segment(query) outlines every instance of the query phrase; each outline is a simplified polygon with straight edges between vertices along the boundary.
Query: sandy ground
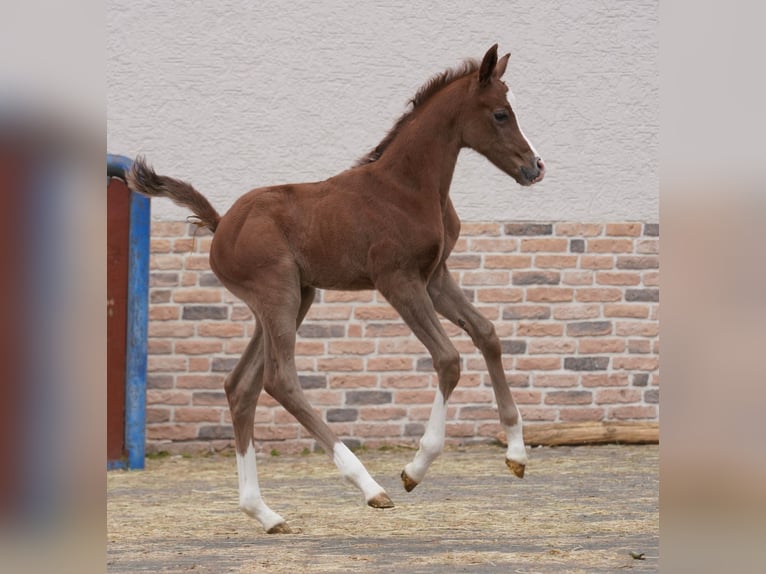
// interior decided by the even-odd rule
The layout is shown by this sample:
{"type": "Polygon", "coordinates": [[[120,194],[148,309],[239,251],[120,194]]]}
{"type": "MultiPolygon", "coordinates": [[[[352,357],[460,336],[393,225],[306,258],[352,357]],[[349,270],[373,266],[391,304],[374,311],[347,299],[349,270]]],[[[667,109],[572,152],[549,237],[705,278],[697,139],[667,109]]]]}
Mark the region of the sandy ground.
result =
{"type": "Polygon", "coordinates": [[[659,549],[659,449],[658,445],[533,448],[524,480],[515,479],[505,467],[503,449],[488,444],[448,449],[432,466],[425,480],[412,493],[405,493],[397,476],[414,451],[399,449],[358,453],[372,475],[388,490],[397,507],[381,511],[366,507],[355,489],[340,479],[329,459],[321,454],[264,457],[258,460],[263,495],[272,508],[284,516],[295,533],[291,535],[266,535],[259,524],[238,511],[236,463],[232,456],[150,459],[145,471],[113,471],[108,473],[108,572],[203,573],[292,573],[315,572],[344,573],[537,573],[658,572],[659,549]],[[643,554],[644,560],[634,559],[630,553],[643,554]]]}

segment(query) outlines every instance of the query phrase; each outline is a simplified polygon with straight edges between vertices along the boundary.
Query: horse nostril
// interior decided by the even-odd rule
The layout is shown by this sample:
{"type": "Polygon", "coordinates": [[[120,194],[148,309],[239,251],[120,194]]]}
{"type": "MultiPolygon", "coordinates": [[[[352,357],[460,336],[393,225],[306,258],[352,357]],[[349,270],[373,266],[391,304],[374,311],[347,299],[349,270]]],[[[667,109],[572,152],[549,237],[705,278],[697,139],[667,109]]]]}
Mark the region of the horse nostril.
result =
{"type": "Polygon", "coordinates": [[[538,168],[541,172],[545,170],[545,165],[543,161],[540,157],[537,157],[536,160],[537,166],[538,168]]]}

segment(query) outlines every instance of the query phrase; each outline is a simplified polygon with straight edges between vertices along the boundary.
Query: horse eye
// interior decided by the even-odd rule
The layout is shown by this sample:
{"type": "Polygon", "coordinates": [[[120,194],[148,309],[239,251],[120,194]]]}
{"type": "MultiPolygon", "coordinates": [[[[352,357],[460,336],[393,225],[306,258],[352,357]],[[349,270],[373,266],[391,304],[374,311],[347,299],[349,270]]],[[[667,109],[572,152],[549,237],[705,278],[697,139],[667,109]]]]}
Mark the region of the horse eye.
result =
{"type": "Polygon", "coordinates": [[[493,111],[493,116],[495,120],[499,122],[503,122],[509,119],[509,115],[507,110],[503,109],[501,109],[494,112],[493,111]]]}

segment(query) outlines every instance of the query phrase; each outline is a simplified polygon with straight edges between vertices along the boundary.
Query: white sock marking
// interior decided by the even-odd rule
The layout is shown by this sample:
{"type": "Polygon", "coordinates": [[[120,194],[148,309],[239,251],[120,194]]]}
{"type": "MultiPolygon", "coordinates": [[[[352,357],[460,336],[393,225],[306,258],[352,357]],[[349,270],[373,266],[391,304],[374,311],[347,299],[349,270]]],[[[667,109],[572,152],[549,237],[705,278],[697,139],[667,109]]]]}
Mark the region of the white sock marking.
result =
{"type": "Polygon", "coordinates": [[[239,486],[239,506],[241,510],[251,517],[256,519],[268,530],[280,523],[285,522],[283,518],[268,507],[263,500],[261,494],[258,482],[256,458],[253,444],[251,440],[244,456],[236,452],[239,486]]]}
{"type": "Polygon", "coordinates": [[[443,450],[445,434],[446,415],[447,407],[441,390],[437,389],[428,423],[417,452],[412,462],[406,465],[405,472],[410,478],[419,483],[424,477],[430,465],[439,455],[443,450]]]}
{"type": "Polygon", "coordinates": [[[339,441],[333,446],[333,461],[343,477],[349,481],[362,491],[366,501],[368,501],[379,494],[385,491],[370,475],[362,463],[345,444],[339,441]]]}
{"type": "Polygon", "coordinates": [[[508,444],[506,454],[506,458],[515,462],[526,465],[528,460],[526,449],[523,438],[522,429],[522,420],[520,412],[517,421],[514,426],[508,426],[504,425],[508,444]]]}

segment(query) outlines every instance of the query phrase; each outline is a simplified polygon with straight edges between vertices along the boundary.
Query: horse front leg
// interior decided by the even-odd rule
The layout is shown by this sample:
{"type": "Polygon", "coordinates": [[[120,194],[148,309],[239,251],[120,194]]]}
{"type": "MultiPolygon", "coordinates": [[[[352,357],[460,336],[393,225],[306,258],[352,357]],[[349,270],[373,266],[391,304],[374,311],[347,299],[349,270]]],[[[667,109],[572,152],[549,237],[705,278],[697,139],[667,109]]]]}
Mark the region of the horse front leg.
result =
{"type": "Polygon", "coordinates": [[[501,345],[495,331],[494,325],[479,312],[469,301],[444,265],[435,275],[428,287],[429,294],[437,311],[446,318],[467,332],[485,359],[498,407],[498,415],[506,433],[508,445],[506,453],[506,465],[518,478],[523,478],[528,458],[523,438],[521,415],[515,403],[505,377],[505,371],[502,364],[501,345]]]}
{"type": "Polygon", "coordinates": [[[414,277],[399,273],[381,278],[375,285],[399,313],[418,339],[425,345],[431,355],[439,382],[429,419],[414,458],[402,471],[401,476],[405,490],[410,491],[422,481],[429,467],[442,451],[444,446],[447,402],[460,377],[460,356],[441,325],[425,285],[419,277],[414,277]]]}

